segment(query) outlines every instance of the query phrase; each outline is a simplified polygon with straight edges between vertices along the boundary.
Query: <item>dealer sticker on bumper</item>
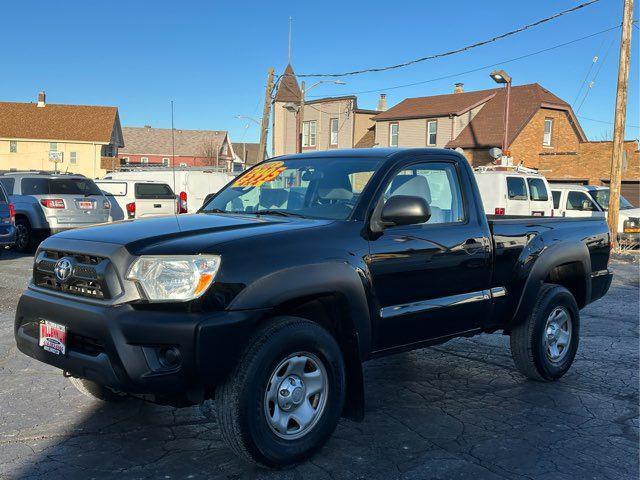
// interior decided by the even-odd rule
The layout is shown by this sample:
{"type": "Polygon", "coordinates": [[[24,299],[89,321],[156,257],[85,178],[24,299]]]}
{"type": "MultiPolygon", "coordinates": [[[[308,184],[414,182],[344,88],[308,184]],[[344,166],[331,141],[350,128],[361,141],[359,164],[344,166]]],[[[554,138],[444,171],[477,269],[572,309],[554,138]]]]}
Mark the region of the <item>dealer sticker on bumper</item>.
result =
{"type": "Polygon", "coordinates": [[[40,320],[39,339],[39,344],[43,349],[52,353],[66,355],[66,326],[44,320],[40,320]]]}

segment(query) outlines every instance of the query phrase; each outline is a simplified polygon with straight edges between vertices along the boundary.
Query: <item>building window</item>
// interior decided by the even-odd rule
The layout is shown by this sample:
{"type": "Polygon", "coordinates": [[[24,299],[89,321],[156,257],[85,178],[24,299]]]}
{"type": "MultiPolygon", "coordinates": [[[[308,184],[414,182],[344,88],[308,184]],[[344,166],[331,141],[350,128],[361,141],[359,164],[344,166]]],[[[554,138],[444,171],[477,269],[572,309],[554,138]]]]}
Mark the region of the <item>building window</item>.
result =
{"type": "Polygon", "coordinates": [[[187,163],[180,163],[180,165],[178,166],[182,167],[186,167],[188,166],[187,163]]]}
{"type": "Polygon", "coordinates": [[[57,142],[51,142],[50,145],[50,151],[55,152],[57,152],[57,142]]]}
{"type": "Polygon", "coordinates": [[[129,157],[122,157],[122,161],[126,164],[129,164],[130,162],[130,161],[129,157]]]}
{"type": "Polygon", "coordinates": [[[397,123],[390,123],[389,126],[389,146],[392,147],[397,147],[398,145],[399,128],[399,124],[397,123]]]}
{"type": "Polygon", "coordinates": [[[330,145],[338,145],[338,131],[339,129],[338,118],[331,118],[330,121],[330,145]]]}
{"type": "Polygon", "coordinates": [[[163,156],[162,161],[163,166],[169,166],[169,159],[168,157],[164,157],[163,156]]]}
{"type": "Polygon", "coordinates": [[[427,146],[434,146],[436,145],[437,137],[437,121],[433,120],[435,121],[428,121],[427,124],[427,146]]]}
{"type": "Polygon", "coordinates": [[[141,157],[140,162],[144,164],[148,164],[149,160],[148,157],[141,157]]]}
{"type": "Polygon", "coordinates": [[[10,141],[10,153],[17,153],[17,141],[12,141],[14,140],[10,141]]]}
{"type": "Polygon", "coordinates": [[[546,118],[544,122],[544,126],[543,145],[548,147],[552,146],[553,123],[553,119],[551,118],[546,118]]]}
{"type": "Polygon", "coordinates": [[[302,142],[302,146],[311,148],[316,147],[317,123],[316,121],[308,121],[303,123],[302,142]]]}
{"type": "Polygon", "coordinates": [[[73,151],[71,152],[70,153],[70,164],[76,164],[77,162],[77,152],[73,151]]]}

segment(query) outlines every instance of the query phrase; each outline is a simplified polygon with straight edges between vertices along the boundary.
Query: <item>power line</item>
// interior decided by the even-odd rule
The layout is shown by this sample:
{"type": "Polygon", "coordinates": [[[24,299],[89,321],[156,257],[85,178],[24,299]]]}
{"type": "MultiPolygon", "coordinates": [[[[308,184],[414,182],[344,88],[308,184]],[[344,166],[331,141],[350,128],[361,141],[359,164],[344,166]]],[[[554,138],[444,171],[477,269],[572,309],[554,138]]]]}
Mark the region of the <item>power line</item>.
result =
{"type": "MultiPolygon", "coordinates": [[[[403,88],[430,83],[446,79],[453,78],[483,70],[493,67],[509,63],[527,58],[573,44],[616,29],[620,28],[620,24],[579,38],[526,54],[520,56],[475,68],[461,72],[456,73],[421,81],[398,85],[354,92],[349,93],[344,95],[355,95],[393,90],[403,88]]],[[[321,98],[324,96],[318,95],[313,95],[308,98],[321,98]]]]}
{"type": "Polygon", "coordinates": [[[379,72],[402,68],[425,61],[449,56],[471,50],[522,32],[548,22],[596,3],[601,0],[591,0],[537,21],[507,32],[482,41],[453,50],[436,54],[426,56],[416,59],[398,64],[383,67],[363,69],[340,73],[322,73],[306,74],[296,75],[300,77],[340,77],[356,75],[366,73],[379,72]]]}
{"type": "Polygon", "coordinates": [[[584,103],[588,97],[607,59],[613,45],[615,41],[615,35],[613,35],[610,43],[606,51],[602,61],[595,73],[586,90],[583,98],[576,110],[576,114],[579,113],[584,103]]]}
{"type": "Polygon", "coordinates": [[[586,83],[588,78],[590,75],[595,65],[598,61],[600,57],[600,53],[605,44],[606,38],[603,39],[595,54],[589,67],[584,77],[576,94],[575,98],[571,104],[573,107],[578,100],[586,83]]]}
{"type": "MultiPolygon", "coordinates": [[[[596,119],[595,119],[581,115],[577,115],[579,118],[590,121],[603,124],[614,125],[614,122],[607,121],[596,119]]],[[[631,128],[640,129],[640,125],[634,125],[626,124],[626,128],[631,128]]]]}

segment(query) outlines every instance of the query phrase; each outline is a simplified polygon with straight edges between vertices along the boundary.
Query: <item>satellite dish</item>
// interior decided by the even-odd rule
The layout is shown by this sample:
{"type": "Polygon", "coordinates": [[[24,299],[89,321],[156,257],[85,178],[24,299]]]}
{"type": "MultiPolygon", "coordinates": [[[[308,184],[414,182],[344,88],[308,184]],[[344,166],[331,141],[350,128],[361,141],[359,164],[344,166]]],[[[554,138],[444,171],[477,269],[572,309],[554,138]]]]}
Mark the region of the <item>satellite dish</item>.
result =
{"type": "Polygon", "coordinates": [[[502,155],[502,151],[501,149],[497,147],[492,147],[494,148],[489,149],[489,154],[492,158],[497,159],[501,157],[502,155]]]}

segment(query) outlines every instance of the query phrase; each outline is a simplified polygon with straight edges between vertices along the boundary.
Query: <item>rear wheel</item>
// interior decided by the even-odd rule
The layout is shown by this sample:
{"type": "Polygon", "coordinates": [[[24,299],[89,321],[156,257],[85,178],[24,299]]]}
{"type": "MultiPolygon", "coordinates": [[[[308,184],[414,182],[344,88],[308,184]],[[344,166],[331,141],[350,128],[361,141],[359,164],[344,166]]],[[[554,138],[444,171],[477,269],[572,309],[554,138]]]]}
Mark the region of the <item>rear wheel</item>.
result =
{"type": "Polygon", "coordinates": [[[16,227],[16,241],[14,246],[15,250],[21,253],[29,253],[33,251],[35,247],[34,233],[29,222],[26,218],[18,218],[15,223],[16,227]]]}
{"type": "Polygon", "coordinates": [[[512,356],[518,370],[524,375],[531,379],[541,381],[550,381],[558,379],[564,375],[572,365],[578,348],[580,319],[577,305],[573,296],[566,288],[553,284],[544,284],[541,289],[538,298],[530,316],[521,324],[513,329],[510,339],[512,356]]]}
{"type": "Polygon", "coordinates": [[[345,397],[345,367],[339,346],[330,333],[320,326],[307,320],[290,317],[280,317],[256,333],[250,341],[236,368],[227,381],[216,393],[216,411],[223,438],[235,453],[250,461],[272,467],[283,466],[297,462],[309,456],[326,442],[335,428],[341,414],[345,397]]]}
{"type": "Polygon", "coordinates": [[[116,402],[120,402],[126,399],[125,395],[114,391],[105,386],[99,384],[95,382],[85,379],[73,377],[69,377],[70,382],[72,383],[79,392],[88,397],[94,398],[102,401],[114,403],[116,402]]]}

